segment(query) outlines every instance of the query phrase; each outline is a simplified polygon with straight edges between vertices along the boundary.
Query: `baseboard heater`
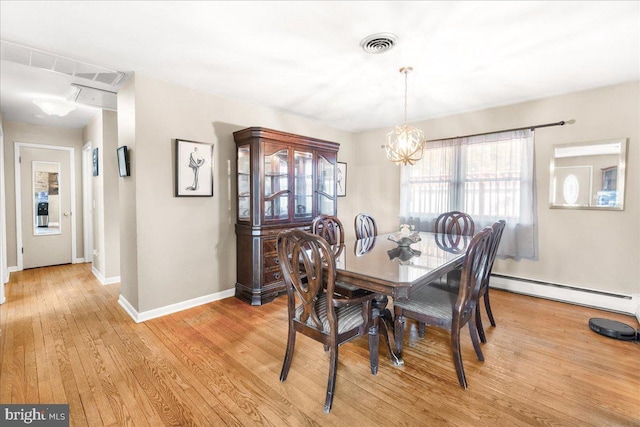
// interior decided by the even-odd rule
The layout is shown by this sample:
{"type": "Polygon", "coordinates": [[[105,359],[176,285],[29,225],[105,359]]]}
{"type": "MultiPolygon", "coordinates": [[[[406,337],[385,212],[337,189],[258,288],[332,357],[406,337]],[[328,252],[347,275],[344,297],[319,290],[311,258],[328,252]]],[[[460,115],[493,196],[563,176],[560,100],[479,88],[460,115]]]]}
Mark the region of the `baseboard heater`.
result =
{"type": "Polygon", "coordinates": [[[633,315],[640,303],[638,296],[626,295],[547,282],[521,278],[497,274],[492,274],[490,282],[491,289],[493,288],[569,303],[586,306],[599,309],[633,315]]]}

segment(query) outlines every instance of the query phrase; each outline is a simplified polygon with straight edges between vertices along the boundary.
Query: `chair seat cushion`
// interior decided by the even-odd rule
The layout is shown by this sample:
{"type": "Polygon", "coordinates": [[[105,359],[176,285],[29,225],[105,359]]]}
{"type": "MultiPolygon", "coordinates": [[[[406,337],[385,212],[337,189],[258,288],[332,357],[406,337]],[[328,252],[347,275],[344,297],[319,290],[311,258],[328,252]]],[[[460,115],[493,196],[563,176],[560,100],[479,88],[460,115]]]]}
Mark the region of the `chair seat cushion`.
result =
{"type": "Polygon", "coordinates": [[[453,291],[445,284],[434,282],[424,286],[419,286],[412,289],[407,299],[400,299],[394,300],[394,305],[403,309],[426,316],[431,316],[443,319],[451,320],[453,316],[453,308],[457,299],[457,288],[453,291]]]}
{"type": "MultiPolygon", "coordinates": [[[[363,309],[361,304],[351,306],[339,307],[335,309],[338,321],[338,334],[355,328],[365,324],[362,314],[363,309]]],[[[323,332],[326,333],[330,332],[329,322],[327,314],[327,301],[326,294],[319,295],[315,306],[316,312],[323,326],[323,332]]],[[[300,317],[303,312],[303,307],[301,305],[296,308],[295,317],[296,321],[300,321],[300,317]]],[[[309,327],[316,327],[316,326],[310,316],[306,323],[309,327]]]]}

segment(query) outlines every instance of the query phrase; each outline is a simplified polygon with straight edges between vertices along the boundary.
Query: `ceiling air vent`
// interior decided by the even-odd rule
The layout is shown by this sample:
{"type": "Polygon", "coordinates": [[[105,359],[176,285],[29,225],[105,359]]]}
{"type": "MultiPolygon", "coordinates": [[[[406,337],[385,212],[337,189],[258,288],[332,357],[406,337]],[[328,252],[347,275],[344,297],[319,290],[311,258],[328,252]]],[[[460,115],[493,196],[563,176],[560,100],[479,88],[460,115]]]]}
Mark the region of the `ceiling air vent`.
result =
{"type": "Polygon", "coordinates": [[[117,111],[117,93],[96,88],[72,83],[69,94],[67,97],[67,101],[91,106],[114,111],[117,111]]]}
{"type": "Polygon", "coordinates": [[[362,47],[365,52],[372,54],[379,54],[388,51],[394,47],[397,41],[397,36],[391,33],[376,33],[378,34],[373,34],[366,37],[360,42],[360,46],[362,47]]]}
{"type": "Polygon", "coordinates": [[[126,73],[78,61],[36,49],[12,43],[2,40],[0,46],[1,59],[17,63],[28,66],[42,69],[102,83],[116,88],[127,77],[126,73]]]}

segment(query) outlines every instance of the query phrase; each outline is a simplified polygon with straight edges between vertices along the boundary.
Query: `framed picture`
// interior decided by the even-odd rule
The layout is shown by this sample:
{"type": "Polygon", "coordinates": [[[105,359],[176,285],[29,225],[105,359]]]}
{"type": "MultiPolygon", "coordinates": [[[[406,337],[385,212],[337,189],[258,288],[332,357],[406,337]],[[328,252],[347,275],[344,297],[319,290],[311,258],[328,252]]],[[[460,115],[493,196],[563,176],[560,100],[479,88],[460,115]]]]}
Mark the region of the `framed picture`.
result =
{"type": "Polygon", "coordinates": [[[93,151],[93,176],[97,176],[99,175],[98,162],[98,148],[94,148],[93,151]]]}
{"type": "Polygon", "coordinates": [[[175,197],[213,197],[213,144],[176,139],[175,148],[175,197]]]}
{"type": "Polygon", "coordinates": [[[337,196],[340,197],[346,196],[347,172],[347,163],[338,162],[337,165],[337,196]]]}
{"type": "Polygon", "coordinates": [[[120,177],[125,177],[130,176],[129,155],[127,146],[122,146],[117,149],[118,170],[120,177]]]}

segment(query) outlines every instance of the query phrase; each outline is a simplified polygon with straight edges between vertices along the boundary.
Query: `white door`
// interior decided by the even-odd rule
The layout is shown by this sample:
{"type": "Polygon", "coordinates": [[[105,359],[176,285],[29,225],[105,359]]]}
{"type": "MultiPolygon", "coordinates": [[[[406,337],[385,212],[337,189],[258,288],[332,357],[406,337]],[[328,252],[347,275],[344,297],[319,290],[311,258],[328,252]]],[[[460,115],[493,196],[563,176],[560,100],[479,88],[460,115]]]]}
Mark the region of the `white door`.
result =
{"type": "Polygon", "coordinates": [[[72,263],[72,240],[71,223],[72,219],[71,202],[71,189],[70,156],[68,151],[52,149],[20,147],[20,185],[21,207],[22,249],[23,269],[72,263]]]}

